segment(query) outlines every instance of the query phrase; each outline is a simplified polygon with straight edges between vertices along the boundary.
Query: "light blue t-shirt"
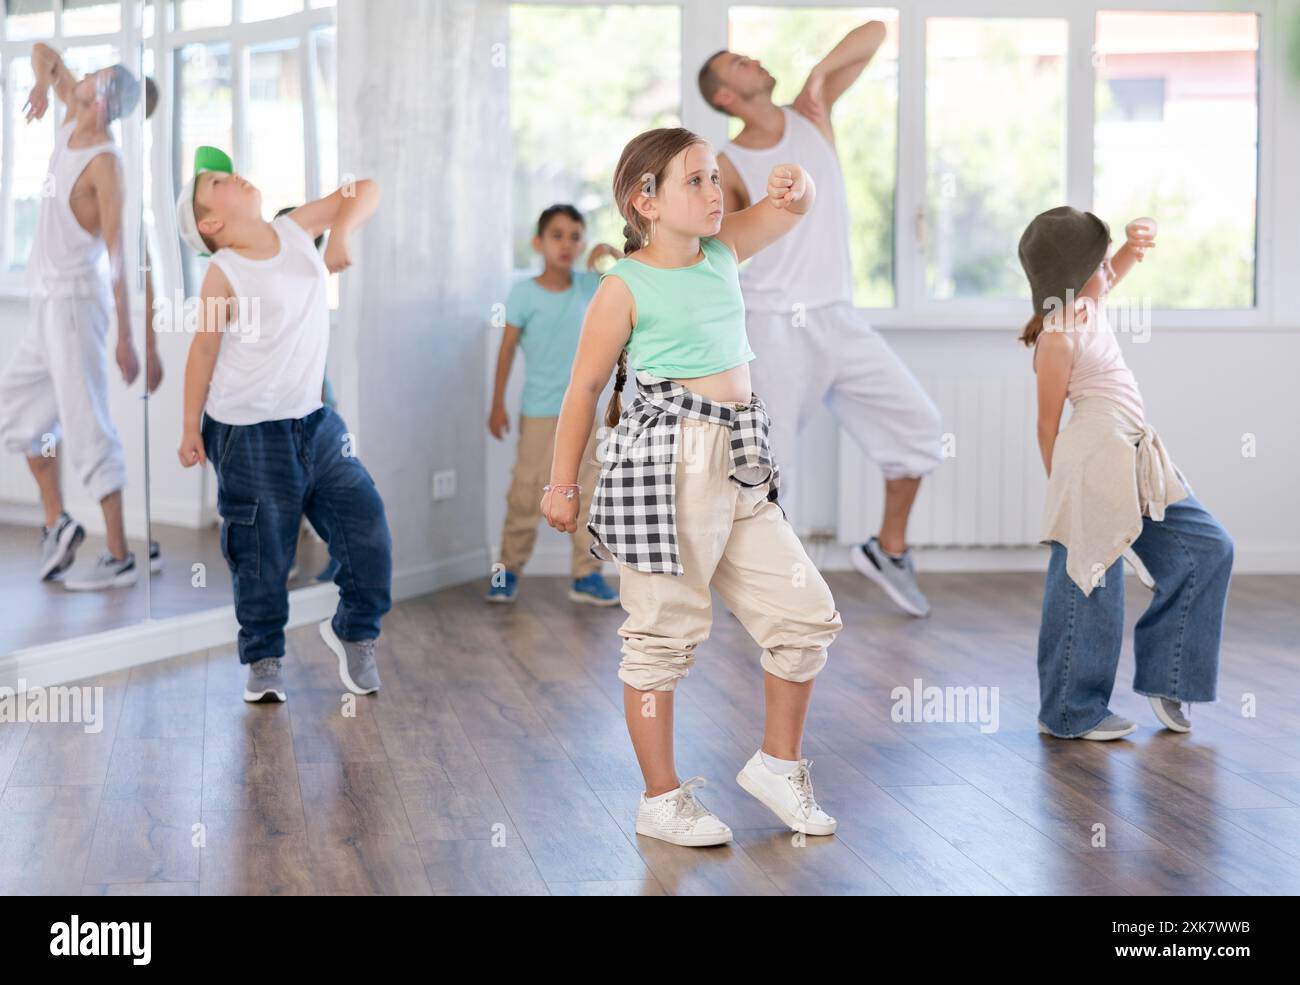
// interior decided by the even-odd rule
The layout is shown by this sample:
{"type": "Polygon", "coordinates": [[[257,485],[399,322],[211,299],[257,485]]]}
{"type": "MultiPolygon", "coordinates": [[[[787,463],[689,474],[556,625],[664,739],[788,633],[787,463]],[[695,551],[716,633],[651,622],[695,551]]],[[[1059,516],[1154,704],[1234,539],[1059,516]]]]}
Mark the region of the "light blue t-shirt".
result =
{"type": "Polygon", "coordinates": [[[599,284],[600,273],[572,270],[569,289],[556,292],[542,288],[531,276],[516,282],[509,293],[506,308],[506,321],[521,328],[520,346],[525,359],[525,378],[521,415],[543,417],[558,416],[570,376],[586,309],[599,284]]]}

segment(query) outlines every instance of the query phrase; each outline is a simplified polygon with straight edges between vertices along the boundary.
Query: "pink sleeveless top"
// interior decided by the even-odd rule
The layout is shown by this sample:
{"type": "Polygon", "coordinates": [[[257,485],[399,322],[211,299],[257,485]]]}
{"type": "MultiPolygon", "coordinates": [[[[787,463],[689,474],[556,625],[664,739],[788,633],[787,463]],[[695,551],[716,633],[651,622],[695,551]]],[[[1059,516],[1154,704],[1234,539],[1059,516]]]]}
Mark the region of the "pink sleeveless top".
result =
{"type": "Polygon", "coordinates": [[[1143,401],[1134,376],[1126,364],[1113,330],[1106,317],[1103,304],[1095,308],[1095,317],[1086,324],[1077,326],[1072,333],[1073,346],[1073,361],[1067,384],[1066,395],[1072,406],[1084,397],[1101,396],[1109,398],[1130,412],[1138,423],[1143,422],[1145,418],[1143,401]]]}

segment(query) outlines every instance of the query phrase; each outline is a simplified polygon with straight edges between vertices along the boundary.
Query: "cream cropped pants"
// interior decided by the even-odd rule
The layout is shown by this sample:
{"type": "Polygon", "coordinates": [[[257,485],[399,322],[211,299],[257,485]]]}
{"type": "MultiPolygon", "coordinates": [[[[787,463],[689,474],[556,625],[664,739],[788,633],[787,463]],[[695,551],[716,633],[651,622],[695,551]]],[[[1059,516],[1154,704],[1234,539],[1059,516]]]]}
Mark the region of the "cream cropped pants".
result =
{"type": "Polygon", "coordinates": [[[828,648],[843,626],[830,590],[778,505],[766,499],[766,487],[745,488],[729,478],[731,429],[719,423],[683,417],[680,451],[675,477],[676,534],[684,574],[648,573],[620,564],[620,601],[628,616],[618,632],[623,639],[619,678],[637,690],[671,691],[693,665],[697,648],[710,636],[713,588],[763,650],[759,662],[764,670],[787,681],[810,681],[826,664],[828,648]]]}

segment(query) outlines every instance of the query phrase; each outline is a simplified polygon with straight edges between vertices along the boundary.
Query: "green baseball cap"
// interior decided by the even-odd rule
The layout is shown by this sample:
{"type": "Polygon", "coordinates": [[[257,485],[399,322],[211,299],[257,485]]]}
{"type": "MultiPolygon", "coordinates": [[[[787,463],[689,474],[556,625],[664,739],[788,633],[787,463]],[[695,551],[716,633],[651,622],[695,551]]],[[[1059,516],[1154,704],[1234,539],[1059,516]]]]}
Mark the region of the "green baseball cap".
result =
{"type": "Polygon", "coordinates": [[[181,240],[191,247],[199,256],[208,256],[209,252],[198,229],[194,208],[194,200],[199,176],[206,171],[233,173],[233,162],[228,154],[213,146],[203,145],[196,148],[193,175],[183,188],[177,200],[177,227],[181,240]]]}

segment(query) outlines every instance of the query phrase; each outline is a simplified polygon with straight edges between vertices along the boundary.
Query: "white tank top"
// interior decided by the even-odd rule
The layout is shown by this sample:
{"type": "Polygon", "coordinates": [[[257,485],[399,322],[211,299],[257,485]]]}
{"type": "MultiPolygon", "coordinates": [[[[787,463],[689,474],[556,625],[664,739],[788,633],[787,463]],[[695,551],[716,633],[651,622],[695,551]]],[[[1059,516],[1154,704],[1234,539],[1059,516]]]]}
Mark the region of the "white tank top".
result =
{"type": "Polygon", "coordinates": [[[306,231],[286,214],[271,222],[281,242],[278,255],[265,259],[249,259],[228,248],[221,248],[210,257],[228,278],[239,308],[238,325],[221,342],[205,408],[207,415],[224,424],[249,425],[273,420],[300,419],[320,408],[329,339],[329,312],[326,289],[328,271],[318,250],[306,231]]]}
{"type": "Polygon", "coordinates": [[[791,231],[755,255],[741,268],[740,279],[747,310],[789,313],[795,303],[810,308],[843,301],[852,302],[854,288],[849,247],[847,191],[835,148],[811,122],[787,105],[781,107],[786,123],[781,139],[771,148],[755,150],[728,142],[722,149],[743,179],[751,204],[766,197],[767,178],[775,165],[792,163],[801,166],[813,177],[817,196],[812,209],[791,231]]]}
{"type": "Polygon", "coordinates": [[[72,189],[90,161],[101,153],[111,153],[122,159],[121,148],[109,141],[82,148],[69,148],[68,143],[75,128],[75,120],[69,119],[58,130],[46,180],[49,194],[43,194],[39,207],[32,248],[26,271],[27,284],[33,296],[86,296],[102,292],[107,286],[98,266],[106,248],[103,238],[86,231],[73,214],[70,203],[72,189]]]}

